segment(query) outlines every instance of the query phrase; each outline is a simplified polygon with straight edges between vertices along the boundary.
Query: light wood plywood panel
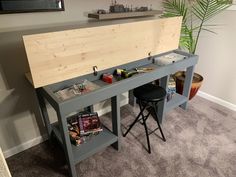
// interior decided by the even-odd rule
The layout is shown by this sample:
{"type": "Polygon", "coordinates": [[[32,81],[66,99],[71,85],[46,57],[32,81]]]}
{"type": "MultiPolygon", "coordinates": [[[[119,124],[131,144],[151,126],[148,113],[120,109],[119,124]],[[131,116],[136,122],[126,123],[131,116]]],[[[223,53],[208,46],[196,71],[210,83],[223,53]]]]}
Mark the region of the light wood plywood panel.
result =
{"type": "Polygon", "coordinates": [[[58,82],[94,72],[93,71],[93,66],[97,66],[99,71],[105,69],[145,58],[151,55],[155,55],[178,48],[182,17],[173,17],[171,18],[157,19],[119,24],[86,28],[77,29],[55,32],[23,36],[26,51],[31,72],[32,80],[34,87],[36,88],[58,82]]]}

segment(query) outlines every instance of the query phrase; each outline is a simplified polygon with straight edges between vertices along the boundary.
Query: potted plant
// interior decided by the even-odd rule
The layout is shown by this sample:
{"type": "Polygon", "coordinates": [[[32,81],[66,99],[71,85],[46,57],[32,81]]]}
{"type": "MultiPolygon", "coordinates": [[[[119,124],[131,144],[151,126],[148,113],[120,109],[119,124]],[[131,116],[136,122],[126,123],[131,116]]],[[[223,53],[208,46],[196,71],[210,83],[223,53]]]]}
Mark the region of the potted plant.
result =
{"type": "MultiPolygon", "coordinates": [[[[200,35],[203,30],[213,33],[215,32],[210,30],[208,27],[211,26],[217,26],[215,25],[209,25],[205,23],[213,17],[227,8],[232,4],[232,0],[164,0],[163,2],[164,12],[162,16],[164,17],[183,16],[182,27],[181,31],[180,44],[179,42],[180,49],[185,50],[192,54],[195,54],[200,35]]],[[[200,74],[194,73],[192,86],[191,88],[190,95],[189,99],[193,98],[197,92],[201,85],[203,78],[200,74]]],[[[176,81],[176,92],[182,94],[183,88],[183,84],[185,76],[184,70],[179,72],[175,73],[174,77],[176,81]]]]}

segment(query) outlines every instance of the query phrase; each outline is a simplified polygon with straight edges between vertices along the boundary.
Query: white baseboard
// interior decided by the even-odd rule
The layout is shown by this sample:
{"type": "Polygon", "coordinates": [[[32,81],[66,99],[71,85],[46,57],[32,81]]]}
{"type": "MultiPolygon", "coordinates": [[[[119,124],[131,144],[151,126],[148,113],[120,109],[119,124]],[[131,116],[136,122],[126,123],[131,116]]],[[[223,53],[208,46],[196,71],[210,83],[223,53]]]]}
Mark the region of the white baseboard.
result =
{"type": "Polygon", "coordinates": [[[7,158],[23,151],[30,148],[43,142],[48,139],[47,136],[48,135],[43,135],[41,136],[40,136],[26,142],[24,142],[24,143],[9,149],[3,152],[5,158],[7,158]]]}
{"type": "Polygon", "coordinates": [[[234,111],[236,111],[236,105],[231,103],[219,98],[206,93],[201,91],[200,92],[199,90],[197,95],[206,99],[213,102],[225,107],[234,111]]]}
{"type": "MultiPolygon", "coordinates": [[[[41,143],[47,140],[48,139],[47,135],[44,135],[37,137],[24,143],[17,146],[9,149],[3,152],[5,158],[7,158],[23,151],[28,149],[41,143]]],[[[102,109],[97,111],[99,116],[103,115],[111,111],[111,106],[108,106],[102,109]]],[[[125,99],[120,102],[121,106],[123,106],[127,104],[128,104],[128,98],[125,99]]]]}

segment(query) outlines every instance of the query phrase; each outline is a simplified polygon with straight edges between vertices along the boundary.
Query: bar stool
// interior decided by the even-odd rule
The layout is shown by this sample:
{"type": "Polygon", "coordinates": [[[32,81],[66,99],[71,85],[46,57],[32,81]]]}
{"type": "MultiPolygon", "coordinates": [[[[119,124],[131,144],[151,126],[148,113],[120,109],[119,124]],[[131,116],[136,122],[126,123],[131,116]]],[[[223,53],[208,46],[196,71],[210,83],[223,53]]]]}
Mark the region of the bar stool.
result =
{"type": "Polygon", "coordinates": [[[123,136],[125,137],[136,123],[139,122],[143,125],[144,125],[147,141],[148,147],[148,152],[151,153],[151,149],[150,145],[149,136],[151,134],[156,130],[159,129],[162,137],[163,142],[164,141],[166,141],[165,137],[162,130],[161,126],[158,119],[157,108],[159,102],[164,100],[166,96],[166,91],[162,87],[155,85],[151,84],[148,84],[144,85],[134,89],[133,93],[134,95],[137,99],[139,105],[140,111],[140,112],[133,122],[130,126],[129,128],[123,136]],[[153,117],[157,123],[158,127],[150,133],[149,134],[146,122],[146,121],[152,112],[153,117]],[[143,113],[146,108],[148,111],[147,115],[143,115],[145,114],[143,113]],[[141,115],[141,119],[139,119],[140,117],[141,115]]]}

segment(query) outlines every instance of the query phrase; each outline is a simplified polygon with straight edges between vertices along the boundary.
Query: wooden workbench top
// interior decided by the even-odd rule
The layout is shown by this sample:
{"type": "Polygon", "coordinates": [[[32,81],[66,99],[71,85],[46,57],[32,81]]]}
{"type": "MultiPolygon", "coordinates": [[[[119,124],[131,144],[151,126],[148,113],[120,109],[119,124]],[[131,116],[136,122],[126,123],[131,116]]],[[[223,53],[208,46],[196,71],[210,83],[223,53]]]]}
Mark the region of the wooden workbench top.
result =
{"type": "Polygon", "coordinates": [[[151,18],[127,20],[97,22],[80,24],[74,26],[67,30],[62,30],[44,33],[23,36],[24,43],[30,68],[30,73],[32,80],[32,85],[36,88],[51,84],[76,77],[87,74],[92,73],[93,66],[97,66],[98,70],[102,70],[134,61],[149,57],[149,55],[155,55],[172,50],[178,49],[182,17],[173,17],[171,18],[165,18],[161,19],[157,18],[151,18]]]}

